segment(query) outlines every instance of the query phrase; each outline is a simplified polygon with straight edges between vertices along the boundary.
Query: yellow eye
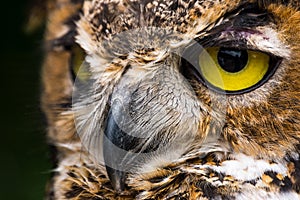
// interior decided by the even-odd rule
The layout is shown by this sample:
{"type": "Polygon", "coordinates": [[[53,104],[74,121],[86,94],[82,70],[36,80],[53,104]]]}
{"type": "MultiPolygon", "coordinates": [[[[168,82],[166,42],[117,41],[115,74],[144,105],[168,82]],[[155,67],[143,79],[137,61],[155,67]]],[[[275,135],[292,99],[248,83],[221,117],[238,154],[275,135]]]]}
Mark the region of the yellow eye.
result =
{"type": "Polygon", "coordinates": [[[264,53],[256,51],[246,50],[241,50],[233,48],[217,47],[206,48],[206,51],[202,51],[199,56],[199,65],[200,73],[205,82],[210,85],[219,90],[231,92],[243,91],[253,87],[262,81],[266,76],[269,70],[270,56],[264,53]]]}
{"type": "Polygon", "coordinates": [[[88,64],[84,61],[85,59],[85,52],[79,46],[75,45],[72,49],[71,66],[73,72],[76,78],[80,80],[81,81],[87,81],[90,76],[90,74],[88,68],[88,64]]]}

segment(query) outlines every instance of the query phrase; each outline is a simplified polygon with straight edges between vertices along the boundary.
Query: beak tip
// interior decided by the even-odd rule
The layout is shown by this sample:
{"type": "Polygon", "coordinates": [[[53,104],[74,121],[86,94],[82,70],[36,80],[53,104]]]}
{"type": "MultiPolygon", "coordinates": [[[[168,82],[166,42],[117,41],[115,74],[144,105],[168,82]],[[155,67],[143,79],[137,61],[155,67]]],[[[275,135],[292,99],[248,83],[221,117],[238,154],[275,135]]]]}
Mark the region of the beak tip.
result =
{"type": "Polygon", "coordinates": [[[122,195],[126,193],[125,188],[126,186],[125,182],[126,178],[126,173],[122,171],[117,170],[110,167],[106,166],[106,168],[109,178],[111,182],[112,186],[116,192],[120,195],[122,195]]]}

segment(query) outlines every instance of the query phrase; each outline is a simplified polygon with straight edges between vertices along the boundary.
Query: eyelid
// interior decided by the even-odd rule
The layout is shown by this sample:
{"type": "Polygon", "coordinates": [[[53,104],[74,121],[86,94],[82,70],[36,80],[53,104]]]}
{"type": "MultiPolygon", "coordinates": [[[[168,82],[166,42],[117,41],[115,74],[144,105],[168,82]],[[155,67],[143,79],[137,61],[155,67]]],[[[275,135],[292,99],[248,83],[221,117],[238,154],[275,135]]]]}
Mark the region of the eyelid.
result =
{"type": "Polygon", "coordinates": [[[233,47],[241,49],[246,49],[250,50],[259,51],[270,54],[270,55],[286,59],[289,59],[291,52],[288,46],[283,43],[279,38],[278,33],[273,28],[267,27],[258,27],[255,29],[229,29],[222,31],[215,39],[214,37],[215,42],[213,46],[224,46],[233,47]]]}

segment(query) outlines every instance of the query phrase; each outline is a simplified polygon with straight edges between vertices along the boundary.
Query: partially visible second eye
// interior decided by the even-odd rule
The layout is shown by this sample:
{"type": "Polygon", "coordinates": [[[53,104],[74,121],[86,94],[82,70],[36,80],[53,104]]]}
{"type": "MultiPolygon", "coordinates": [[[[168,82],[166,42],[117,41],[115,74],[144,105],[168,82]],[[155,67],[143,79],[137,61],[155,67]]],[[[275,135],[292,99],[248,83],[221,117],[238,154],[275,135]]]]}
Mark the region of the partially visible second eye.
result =
{"type": "Polygon", "coordinates": [[[237,48],[215,47],[210,47],[204,51],[200,52],[198,61],[199,65],[198,68],[200,72],[202,79],[206,85],[210,86],[216,90],[225,91],[228,93],[236,93],[251,89],[261,84],[269,78],[268,74],[269,75],[273,70],[272,62],[270,62],[271,58],[268,54],[257,51],[236,49],[237,48]]]}
{"type": "Polygon", "coordinates": [[[71,69],[72,73],[77,80],[81,81],[85,81],[89,79],[90,75],[89,71],[88,70],[88,64],[84,61],[85,59],[85,54],[84,50],[79,47],[78,45],[74,45],[71,50],[72,55],[71,57],[71,61],[70,66],[71,64],[71,69]]]}

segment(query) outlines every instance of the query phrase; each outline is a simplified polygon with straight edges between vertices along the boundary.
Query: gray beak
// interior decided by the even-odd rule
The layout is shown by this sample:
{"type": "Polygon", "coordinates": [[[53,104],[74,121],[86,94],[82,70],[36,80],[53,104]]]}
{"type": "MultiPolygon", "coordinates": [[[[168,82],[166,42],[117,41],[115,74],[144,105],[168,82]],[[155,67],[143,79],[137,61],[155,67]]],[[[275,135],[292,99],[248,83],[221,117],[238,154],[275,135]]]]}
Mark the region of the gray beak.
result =
{"type": "Polygon", "coordinates": [[[112,112],[112,109],[110,109],[106,123],[106,127],[104,132],[103,149],[104,159],[108,176],[109,176],[111,183],[114,189],[120,194],[124,192],[126,188],[126,183],[125,183],[127,176],[128,171],[133,168],[134,162],[132,156],[132,150],[135,149],[138,144],[140,139],[127,134],[120,128],[120,124],[125,116],[122,111],[122,105],[114,105],[114,111],[117,110],[117,112],[112,112]]]}

